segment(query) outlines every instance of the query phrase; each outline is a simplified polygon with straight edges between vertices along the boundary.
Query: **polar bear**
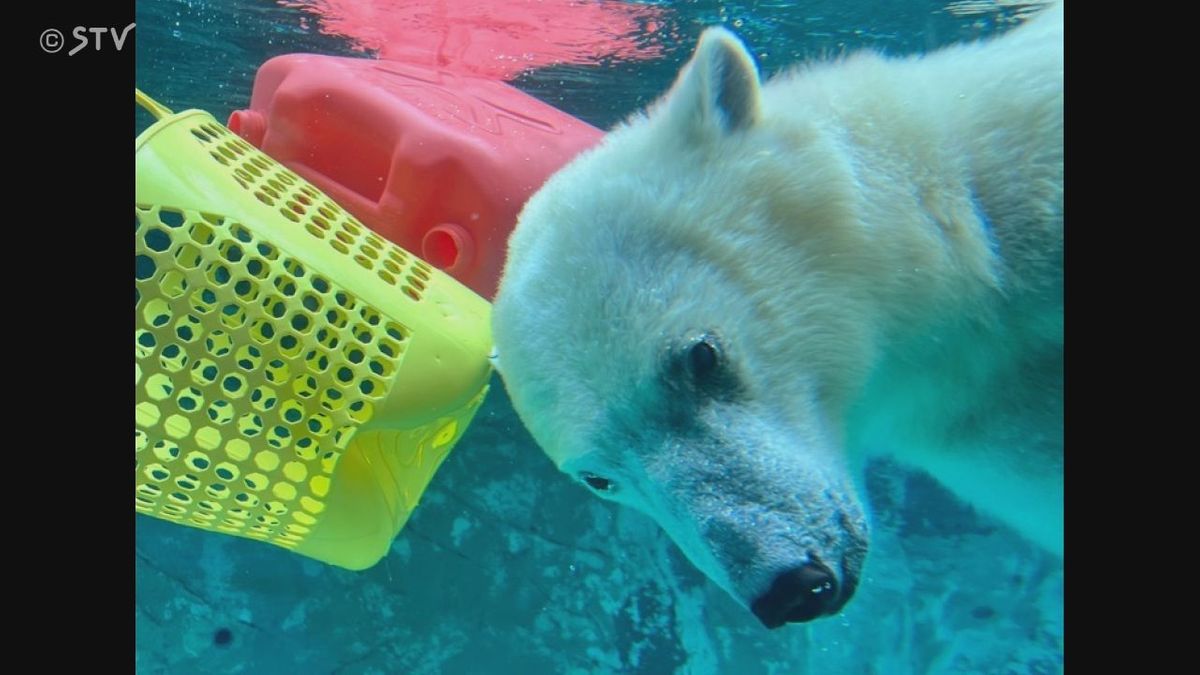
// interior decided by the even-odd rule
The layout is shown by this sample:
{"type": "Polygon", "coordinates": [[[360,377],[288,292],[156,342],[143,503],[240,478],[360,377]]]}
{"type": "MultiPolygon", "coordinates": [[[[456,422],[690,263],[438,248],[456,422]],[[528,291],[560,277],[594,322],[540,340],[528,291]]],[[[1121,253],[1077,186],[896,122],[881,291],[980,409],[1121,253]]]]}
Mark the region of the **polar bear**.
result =
{"type": "Polygon", "coordinates": [[[997,38],[896,60],[869,53],[802,68],[761,84],[752,56],[731,32],[709,28],[667,95],[552,176],[524,207],[513,235],[493,314],[496,367],[523,423],[557,466],[600,496],[642,510],[657,521],[693,563],[771,628],[838,613],[861,578],[870,536],[860,483],[867,456],[884,452],[932,474],[968,502],[998,517],[1056,554],[1062,551],[1063,8],[1059,3],[997,38]]]}

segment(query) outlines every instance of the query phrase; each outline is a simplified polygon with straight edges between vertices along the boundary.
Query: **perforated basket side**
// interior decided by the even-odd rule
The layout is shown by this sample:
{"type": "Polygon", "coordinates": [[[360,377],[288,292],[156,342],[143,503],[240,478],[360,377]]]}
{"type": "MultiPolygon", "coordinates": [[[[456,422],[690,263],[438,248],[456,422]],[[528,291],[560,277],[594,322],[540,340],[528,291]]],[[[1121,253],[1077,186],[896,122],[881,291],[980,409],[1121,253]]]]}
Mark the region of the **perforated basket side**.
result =
{"type": "Polygon", "coordinates": [[[280,251],[240,223],[217,215],[140,205],[137,213],[137,324],[135,338],[138,396],[136,411],[138,468],[137,511],[293,547],[300,542],[322,512],[332,473],[357,428],[371,419],[375,404],[386,397],[401,364],[410,330],[280,251]]]}

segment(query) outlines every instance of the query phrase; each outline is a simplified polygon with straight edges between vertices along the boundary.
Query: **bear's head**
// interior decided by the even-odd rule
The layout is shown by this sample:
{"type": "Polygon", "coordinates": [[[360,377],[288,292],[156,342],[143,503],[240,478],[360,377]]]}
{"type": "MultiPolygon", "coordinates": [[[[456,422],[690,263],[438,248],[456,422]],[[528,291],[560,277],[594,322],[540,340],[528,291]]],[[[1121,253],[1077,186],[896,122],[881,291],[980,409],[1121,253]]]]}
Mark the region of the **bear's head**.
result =
{"type": "Polygon", "coordinates": [[[509,259],[493,311],[496,364],[516,409],[538,443],[562,470],[601,497],[642,510],[657,521],[696,565],[771,628],[835,613],[849,600],[858,582],[867,550],[867,523],[841,436],[843,410],[869,359],[873,329],[862,320],[869,292],[855,274],[870,247],[854,221],[856,193],[851,169],[829,133],[800,114],[777,120],[765,103],[753,59],[727,30],[709,29],[670,92],[645,115],[635,116],[557,174],[527,204],[510,242],[509,259]]]}

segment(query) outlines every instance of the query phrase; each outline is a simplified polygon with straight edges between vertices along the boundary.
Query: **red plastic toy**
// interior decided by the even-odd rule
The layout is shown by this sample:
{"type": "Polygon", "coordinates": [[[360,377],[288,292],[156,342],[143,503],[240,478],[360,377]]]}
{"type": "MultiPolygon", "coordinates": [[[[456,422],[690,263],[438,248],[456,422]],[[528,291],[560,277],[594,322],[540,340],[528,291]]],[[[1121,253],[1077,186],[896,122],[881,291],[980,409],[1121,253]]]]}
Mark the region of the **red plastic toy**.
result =
{"type": "Polygon", "coordinates": [[[505,255],[507,239],[525,202],[555,170],[601,139],[603,132],[504,83],[400,62],[298,54],[275,57],[262,65],[256,76],[250,108],[231,113],[229,128],[314,184],[373,230],[441,268],[486,298],[494,298],[505,255]]]}

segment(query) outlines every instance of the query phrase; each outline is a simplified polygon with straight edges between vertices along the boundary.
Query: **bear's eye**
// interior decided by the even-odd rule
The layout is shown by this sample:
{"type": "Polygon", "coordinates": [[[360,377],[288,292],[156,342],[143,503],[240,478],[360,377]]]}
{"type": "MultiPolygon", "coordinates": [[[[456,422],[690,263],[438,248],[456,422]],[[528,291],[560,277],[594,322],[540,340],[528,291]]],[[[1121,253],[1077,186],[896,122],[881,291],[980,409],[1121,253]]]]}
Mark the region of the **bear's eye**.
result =
{"type": "Polygon", "coordinates": [[[718,366],[719,356],[717,348],[709,337],[705,337],[691,346],[688,356],[689,367],[694,377],[705,378],[714,372],[718,366]]]}
{"type": "Polygon", "coordinates": [[[589,487],[598,492],[611,492],[614,486],[612,481],[588,472],[581,472],[579,475],[582,481],[586,483],[589,487]]]}

